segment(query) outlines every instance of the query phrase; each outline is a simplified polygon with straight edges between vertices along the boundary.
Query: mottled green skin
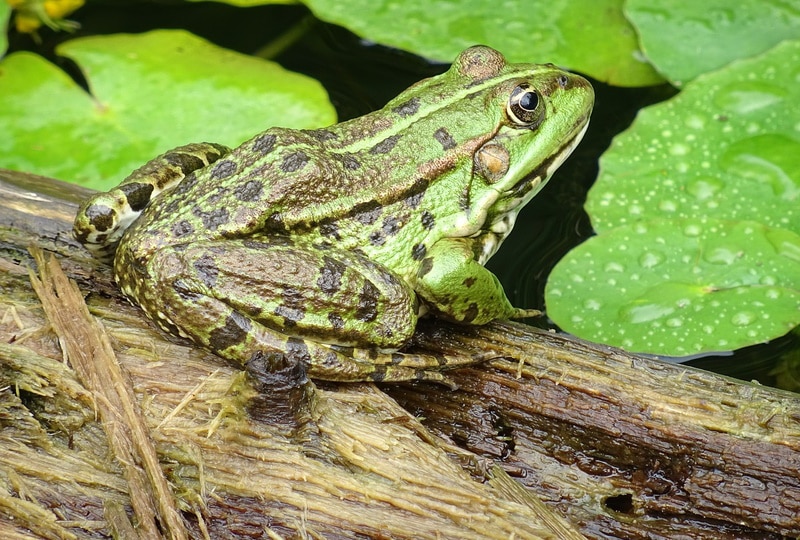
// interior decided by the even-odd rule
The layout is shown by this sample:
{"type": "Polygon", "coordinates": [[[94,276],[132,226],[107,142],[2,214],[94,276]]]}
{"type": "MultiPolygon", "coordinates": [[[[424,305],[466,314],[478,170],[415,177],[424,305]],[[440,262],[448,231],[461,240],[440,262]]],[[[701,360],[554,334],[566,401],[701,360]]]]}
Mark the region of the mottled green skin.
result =
{"type": "MultiPolygon", "coordinates": [[[[509,64],[494,50],[477,46],[462,53],[446,74],[419,82],[377,112],[324,129],[309,131],[272,128],[233,150],[211,148],[215,155],[171,189],[169,181],[150,182],[165,190],[132,222],[117,247],[113,270],[123,292],[165,330],[188,337],[223,357],[246,363],[256,354],[278,352],[307,365],[311,376],[329,380],[439,379],[438,370],[475,361],[467,358],[446,358],[395,353],[412,336],[420,310],[459,322],[475,324],[530,314],[511,305],[495,277],[482,266],[510,231],[518,209],[535,194],[582,137],[594,98],[588,82],[549,65],[509,64]],[[537,92],[538,102],[524,101],[522,122],[506,105],[522,81],[537,92]]],[[[102,244],[106,222],[96,216],[129,215],[112,203],[122,198],[142,200],[156,162],[170,161],[173,169],[190,170],[180,159],[186,148],[164,155],[130,177],[116,190],[87,202],[76,219],[75,234],[87,244],[102,244]]]]}

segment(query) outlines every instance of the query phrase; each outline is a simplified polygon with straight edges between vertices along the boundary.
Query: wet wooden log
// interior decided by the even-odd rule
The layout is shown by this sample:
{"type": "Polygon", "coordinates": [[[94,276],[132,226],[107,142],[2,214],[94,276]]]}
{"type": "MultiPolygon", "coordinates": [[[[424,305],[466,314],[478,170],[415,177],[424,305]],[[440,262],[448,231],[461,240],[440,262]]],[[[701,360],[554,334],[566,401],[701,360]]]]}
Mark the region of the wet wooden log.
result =
{"type": "Polygon", "coordinates": [[[412,347],[447,352],[495,352],[501,359],[451,373],[458,390],[423,383],[390,385],[313,383],[298,368],[271,357],[243,369],[161,333],[120,297],[107,268],[94,262],[69,236],[77,201],[87,194],[74,187],[28,175],[0,172],[0,494],[0,536],[4,538],[95,538],[108,536],[154,538],[580,538],[775,538],[800,536],[800,400],[796,395],[627,354],[510,322],[469,329],[428,320],[421,326],[412,347]]]}

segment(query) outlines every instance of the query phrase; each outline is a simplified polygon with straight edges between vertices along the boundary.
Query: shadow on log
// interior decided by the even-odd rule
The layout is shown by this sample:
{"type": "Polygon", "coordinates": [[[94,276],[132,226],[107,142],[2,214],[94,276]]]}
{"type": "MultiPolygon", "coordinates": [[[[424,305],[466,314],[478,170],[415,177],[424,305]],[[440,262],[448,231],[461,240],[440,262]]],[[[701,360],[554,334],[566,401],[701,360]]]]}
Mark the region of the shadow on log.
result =
{"type": "Polygon", "coordinates": [[[312,383],[298,367],[266,355],[242,369],[158,331],[118,295],[108,268],[94,262],[68,235],[77,202],[87,194],[75,187],[20,173],[0,171],[0,486],[0,538],[503,538],[652,538],[765,539],[800,536],[800,404],[799,396],[627,354],[510,322],[469,329],[429,320],[421,324],[412,347],[419,350],[493,352],[504,359],[449,374],[459,389],[421,383],[388,385],[312,383]]]}

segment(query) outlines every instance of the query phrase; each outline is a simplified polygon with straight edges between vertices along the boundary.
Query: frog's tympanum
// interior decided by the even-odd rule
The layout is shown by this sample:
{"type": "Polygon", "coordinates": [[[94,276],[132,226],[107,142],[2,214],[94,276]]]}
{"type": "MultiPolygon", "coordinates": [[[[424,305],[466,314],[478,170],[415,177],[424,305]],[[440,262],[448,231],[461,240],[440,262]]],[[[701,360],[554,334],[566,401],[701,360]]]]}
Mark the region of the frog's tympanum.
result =
{"type": "Polygon", "coordinates": [[[417,83],[378,111],[321,130],[271,128],[232,150],[217,144],[192,144],[172,150],[139,168],[112,191],[97,195],[81,206],[74,225],[74,235],[100,258],[113,259],[114,275],[123,293],[164,330],[190,339],[222,357],[244,363],[258,354],[283,353],[289,361],[303,362],[312,377],[333,381],[442,379],[441,370],[465,363],[463,358],[397,352],[411,339],[419,316],[425,313],[451,321],[480,325],[496,319],[525,317],[533,312],[512,307],[496,277],[482,266],[512,229],[517,214],[577,145],[587,126],[593,102],[593,90],[586,80],[547,64],[508,64],[497,51],[479,45],[462,52],[447,73],[417,83]]]}

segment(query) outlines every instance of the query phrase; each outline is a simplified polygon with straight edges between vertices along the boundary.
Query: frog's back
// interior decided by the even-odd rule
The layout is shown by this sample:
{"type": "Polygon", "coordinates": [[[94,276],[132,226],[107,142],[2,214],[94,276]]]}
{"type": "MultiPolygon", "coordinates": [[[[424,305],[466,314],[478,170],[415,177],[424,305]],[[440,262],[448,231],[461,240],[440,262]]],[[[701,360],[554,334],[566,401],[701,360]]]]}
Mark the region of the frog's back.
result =
{"type": "Polygon", "coordinates": [[[187,176],[174,189],[161,195],[157,203],[147,208],[131,227],[128,237],[136,237],[134,244],[145,250],[200,239],[247,237],[260,234],[291,234],[296,231],[306,234],[326,223],[357,214],[372,205],[386,206],[425,189],[425,180],[413,163],[428,163],[425,146],[409,140],[410,148],[401,148],[406,142],[400,141],[380,115],[368,115],[357,120],[318,130],[297,130],[273,128],[263,132],[213,163],[187,176]],[[374,144],[367,148],[350,145],[354,128],[371,133],[374,144]],[[390,172],[398,170],[411,174],[394,175],[390,172]]]}

